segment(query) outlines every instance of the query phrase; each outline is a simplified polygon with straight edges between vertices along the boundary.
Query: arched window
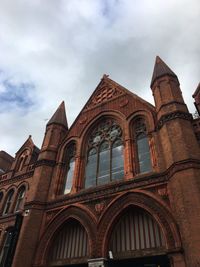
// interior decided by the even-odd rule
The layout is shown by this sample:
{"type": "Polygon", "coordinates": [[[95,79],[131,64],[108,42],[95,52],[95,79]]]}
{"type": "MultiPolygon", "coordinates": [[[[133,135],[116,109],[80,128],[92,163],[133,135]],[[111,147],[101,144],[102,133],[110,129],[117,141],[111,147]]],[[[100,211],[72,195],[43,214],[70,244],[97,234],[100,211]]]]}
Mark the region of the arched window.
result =
{"type": "Polygon", "coordinates": [[[3,211],[3,215],[5,215],[9,213],[12,202],[13,194],[14,194],[14,190],[13,189],[8,192],[6,200],[3,211]]]}
{"type": "Polygon", "coordinates": [[[1,248],[0,259],[0,265],[1,267],[5,267],[7,266],[7,262],[9,255],[8,253],[12,242],[14,230],[12,227],[11,229],[7,230],[5,237],[5,238],[2,249],[1,248]]]}
{"type": "Polygon", "coordinates": [[[22,186],[19,190],[17,196],[17,200],[15,208],[15,211],[17,211],[24,208],[21,206],[23,205],[23,201],[25,194],[25,186],[22,186]]]}
{"type": "Polygon", "coordinates": [[[138,173],[143,173],[148,172],[152,170],[151,158],[150,153],[149,141],[148,140],[146,124],[144,119],[142,118],[138,118],[138,119],[134,121],[134,134],[136,142],[136,147],[138,163],[138,173]]]}
{"type": "Polygon", "coordinates": [[[119,125],[111,119],[107,119],[106,121],[100,123],[92,132],[90,136],[88,141],[87,154],[87,161],[85,175],[85,188],[108,183],[112,181],[123,179],[124,173],[124,161],[123,152],[122,131],[119,125]]]}
{"type": "Polygon", "coordinates": [[[17,165],[17,166],[16,170],[19,171],[21,171],[26,163],[28,156],[29,152],[27,149],[26,152],[25,150],[21,156],[20,155],[19,161],[17,165]]]}
{"type": "Polygon", "coordinates": [[[75,160],[76,148],[74,143],[67,148],[66,153],[66,171],[64,183],[63,192],[65,194],[70,193],[71,189],[72,189],[73,179],[75,167],[75,160]]]}

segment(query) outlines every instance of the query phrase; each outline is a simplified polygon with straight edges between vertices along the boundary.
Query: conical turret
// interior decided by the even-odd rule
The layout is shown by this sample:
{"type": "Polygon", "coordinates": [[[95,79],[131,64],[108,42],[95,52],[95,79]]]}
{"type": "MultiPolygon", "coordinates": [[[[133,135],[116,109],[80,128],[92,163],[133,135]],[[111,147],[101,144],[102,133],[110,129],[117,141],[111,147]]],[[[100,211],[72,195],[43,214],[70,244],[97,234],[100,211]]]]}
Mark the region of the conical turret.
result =
{"type": "Polygon", "coordinates": [[[47,125],[48,126],[52,124],[59,124],[63,126],[68,129],[68,125],[66,116],[65,107],[64,101],[62,101],[62,102],[56,111],[48,122],[47,125]]]}
{"type": "Polygon", "coordinates": [[[46,127],[46,131],[42,146],[41,152],[39,158],[39,159],[43,159],[54,160],[56,156],[57,150],[59,145],[68,131],[68,127],[66,115],[64,101],[63,101],[58,108],[51,118],[48,122],[46,127]]]}
{"type": "Polygon", "coordinates": [[[160,78],[167,75],[175,78],[178,80],[177,76],[168,66],[159,56],[156,56],[156,60],[155,62],[154,69],[151,82],[151,88],[156,79],[160,78]]]}
{"type": "Polygon", "coordinates": [[[154,67],[153,75],[152,76],[151,87],[153,94],[155,102],[157,113],[158,111],[158,118],[162,117],[161,116],[174,111],[188,112],[188,110],[184,102],[182,95],[182,93],[179,86],[179,81],[177,76],[162,59],[158,56],[157,55],[154,67]]]}

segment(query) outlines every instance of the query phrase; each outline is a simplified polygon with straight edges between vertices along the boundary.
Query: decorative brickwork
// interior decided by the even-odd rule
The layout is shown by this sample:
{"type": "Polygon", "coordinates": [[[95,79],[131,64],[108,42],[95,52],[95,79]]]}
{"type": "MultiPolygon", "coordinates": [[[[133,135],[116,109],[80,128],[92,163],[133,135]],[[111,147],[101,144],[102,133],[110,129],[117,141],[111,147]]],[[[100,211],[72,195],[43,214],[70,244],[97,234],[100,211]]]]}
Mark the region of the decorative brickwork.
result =
{"type": "MultiPolygon", "coordinates": [[[[35,146],[30,135],[18,151],[15,158],[0,150],[0,267],[10,267],[13,254],[12,267],[35,267],[66,266],[73,264],[80,266],[120,266],[133,266],[143,264],[152,264],[156,261],[157,266],[178,267],[200,267],[200,261],[200,149],[199,145],[200,125],[199,118],[193,119],[184,102],[177,75],[157,56],[152,79],[151,87],[155,101],[154,106],[104,75],[96,89],[70,128],[68,128],[64,102],[60,105],[47,124],[41,151],[35,146]],[[16,236],[10,244],[12,249],[6,257],[4,243],[8,229],[15,229],[16,236]],[[23,216],[22,226],[15,228],[17,217],[23,216]],[[109,246],[112,237],[116,244],[109,246]],[[86,176],[91,182],[86,186],[86,176]],[[76,149],[70,150],[71,145],[75,145],[76,149]],[[2,260],[3,256],[7,262],[3,265],[2,260]],[[63,190],[67,183],[69,190],[63,190]],[[73,245],[81,239],[78,246],[73,245]],[[21,187],[24,191],[20,195],[21,187]],[[53,250],[53,257],[49,256],[53,250]],[[115,251],[110,251],[111,246],[115,251]],[[49,263],[50,257],[53,262],[49,263]]],[[[199,86],[194,95],[195,104],[199,112],[199,86]]]]}

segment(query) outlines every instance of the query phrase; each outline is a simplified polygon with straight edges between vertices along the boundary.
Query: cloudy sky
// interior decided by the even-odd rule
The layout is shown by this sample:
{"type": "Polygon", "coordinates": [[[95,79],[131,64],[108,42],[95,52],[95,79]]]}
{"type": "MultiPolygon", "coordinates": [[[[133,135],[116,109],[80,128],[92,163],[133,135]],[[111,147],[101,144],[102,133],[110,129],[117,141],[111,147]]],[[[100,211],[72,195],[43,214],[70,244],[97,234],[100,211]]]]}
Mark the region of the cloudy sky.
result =
{"type": "Polygon", "coordinates": [[[70,126],[99,82],[104,73],[133,92],[153,103],[150,87],[150,82],[156,54],[160,56],[173,70],[178,75],[185,100],[188,105],[190,112],[194,112],[192,94],[195,90],[200,80],[200,31],[199,27],[200,9],[200,4],[199,0],[52,0],[0,0],[0,150],[5,150],[13,156],[27,138],[30,133],[36,145],[40,147],[44,135],[45,125],[63,99],[65,102],[69,125],[70,126]]]}

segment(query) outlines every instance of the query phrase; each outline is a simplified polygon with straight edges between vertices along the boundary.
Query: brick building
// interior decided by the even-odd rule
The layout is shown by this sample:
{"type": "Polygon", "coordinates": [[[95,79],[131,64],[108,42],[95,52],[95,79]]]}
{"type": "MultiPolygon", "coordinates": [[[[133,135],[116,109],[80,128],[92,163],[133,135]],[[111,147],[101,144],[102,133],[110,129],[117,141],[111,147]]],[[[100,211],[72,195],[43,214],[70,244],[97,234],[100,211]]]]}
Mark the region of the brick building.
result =
{"type": "MultiPolygon", "coordinates": [[[[42,146],[39,150],[34,144],[30,136],[16,154],[15,159],[2,150],[0,155],[0,267],[28,267],[73,266],[77,267],[91,266],[160,267],[200,267],[200,150],[198,142],[200,141],[200,119],[191,116],[183,99],[177,75],[157,56],[151,83],[151,88],[155,102],[155,107],[104,75],[94,92],[70,128],[68,128],[64,102],[59,107],[47,124],[42,146]]],[[[193,95],[197,111],[200,112],[200,85],[193,95]]]]}

